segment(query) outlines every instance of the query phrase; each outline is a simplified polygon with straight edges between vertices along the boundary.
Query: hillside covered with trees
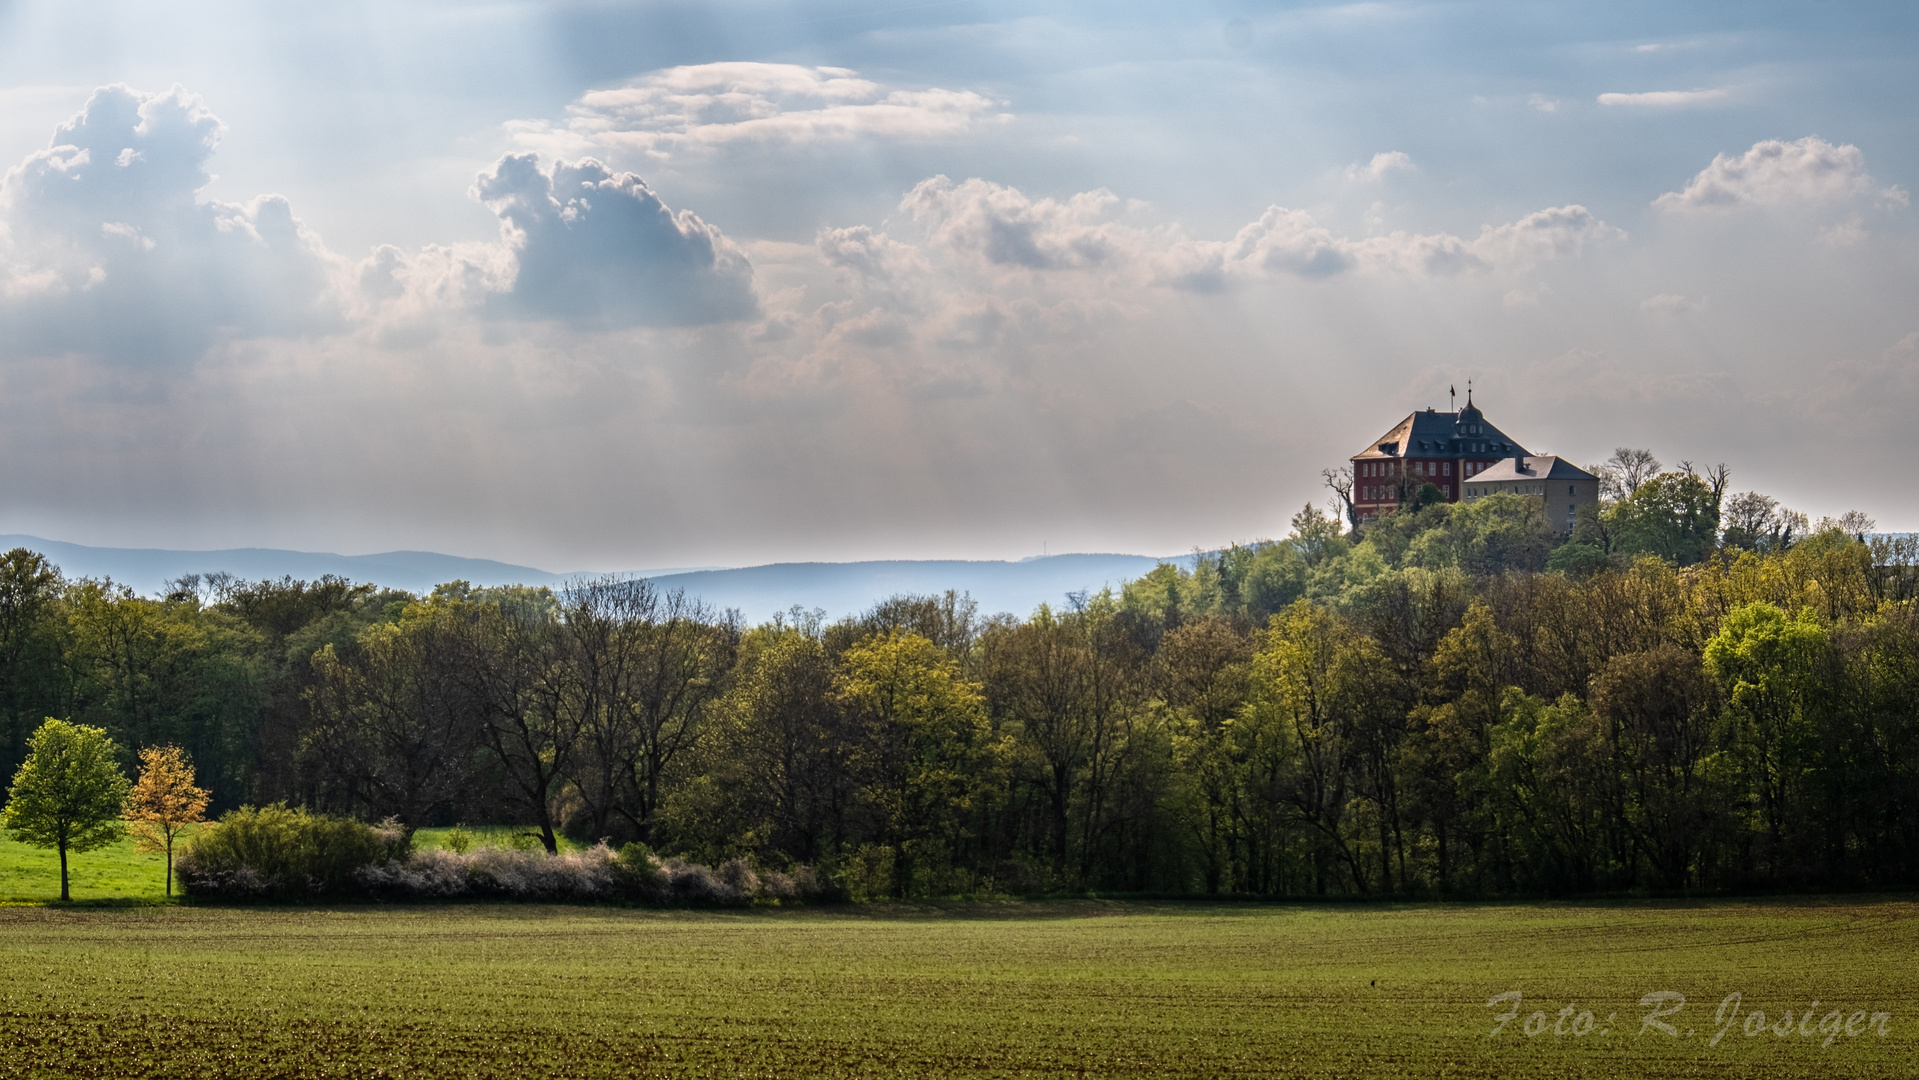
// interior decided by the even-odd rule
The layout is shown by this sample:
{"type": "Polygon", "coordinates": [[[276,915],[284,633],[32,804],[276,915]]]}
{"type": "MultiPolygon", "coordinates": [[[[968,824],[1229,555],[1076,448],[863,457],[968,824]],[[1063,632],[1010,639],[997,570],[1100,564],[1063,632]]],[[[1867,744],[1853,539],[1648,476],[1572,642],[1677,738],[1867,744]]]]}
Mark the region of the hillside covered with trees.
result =
{"type": "Polygon", "coordinates": [[[1530,499],[1500,495],[1456,505],[1420,499],[1358,535],[1309,506],[1284,540],[1233,548],[1023,617],[981,614],[964,595],[898,597],[838,623],[801,610],[755,627],[642,581],[592,580],[563,589],[445,585],[423,596],[347,583],[186,578],[155,599],[97,580],[68,581],[40,555],[16,548],[0,562],[0,767],[11,776],[45,716],[103,727],[127,753],[174,743],[186,749],[217,811],[278,802],[410,827],[458,823],[523,825],[553,851],[562,837],[632,841],[714,865],[742,856],[769,870],[811,865],[855,895],[1055,890],[1283,894],[1567,891],[1919,885],[1919,562],[1910,538],[1876,537],[1858,515],[1816,526],[1753,492],[1726,497],[1724,472],[1668,471],[1621,455],[1607,474],[1610,497],[1561,542],[1530,499]]]}

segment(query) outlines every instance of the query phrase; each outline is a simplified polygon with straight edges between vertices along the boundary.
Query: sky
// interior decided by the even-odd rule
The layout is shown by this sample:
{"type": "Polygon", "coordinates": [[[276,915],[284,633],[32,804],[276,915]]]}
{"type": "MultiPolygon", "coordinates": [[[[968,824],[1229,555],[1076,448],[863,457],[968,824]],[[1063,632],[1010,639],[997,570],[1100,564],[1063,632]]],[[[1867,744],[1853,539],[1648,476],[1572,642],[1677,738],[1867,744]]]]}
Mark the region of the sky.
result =
{"type": "Polygon", "coordinates": [[[1450,408],[1454,388],[1530,449],[1591,463],[1626,445],[1707,467],[1816,518],[1858,508],[1889,530],[1919,530],[1910,461],[1919,444],[1919,234],[1909,193],[1919,180],[1919,7],[1892,3],[1088,3],[880,0],[690,3],[0,3],[0,530],[93,545],[370,552],[419,548],[567,571],[887,558],[1003,559],[1073,551],[1166,555],[1285,535],[1300,506],[1327,500],[1320,478],[1416,408],[1450,408]]]}

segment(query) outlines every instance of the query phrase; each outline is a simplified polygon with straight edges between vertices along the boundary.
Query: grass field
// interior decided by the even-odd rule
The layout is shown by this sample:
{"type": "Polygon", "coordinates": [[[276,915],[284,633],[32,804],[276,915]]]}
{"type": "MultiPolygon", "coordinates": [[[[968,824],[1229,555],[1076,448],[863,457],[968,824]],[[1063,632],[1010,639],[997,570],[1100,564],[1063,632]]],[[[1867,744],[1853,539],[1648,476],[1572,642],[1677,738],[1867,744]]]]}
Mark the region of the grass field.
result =
{"type": "MultiPolygon", "coordinates": [[[[88,853],[68,855],[70,893],[75,902],[163,902],[165,898],[165,857],[136,853],[132,839],[123,839],[108,847],[88,853]]],[[[29,846],[6,837],[5,833],[0,831],[0,903],[57,901],[59,897],[59,859],[56,851],[29,846]]]]}
{"type": "Polygon", "coordinates": [[[1571,905],[1247,906],[1061,902],[699,912],[512,906],[233,909],[176,906],[0,909],[0,1076],[365,1077],[934,1077],[938,1076],[1501,1077],[1909,1077],[1919,1043],[1919,909],[1907,901],[1795,901],[1571,905]],[[1818,999],[1813,1015],[1888,1012],[1887,1035],[1772,1035],[1770,1024],[1818,999]],[[1683,992],[1684,1007],[1660,1020],[1679,1034],[1639,1033],[1651,991],[1683,992]],[[1522,990],[1523,1009],[1497,1038],[1488,997],[1522,990]],[[1721,1000],[1742,992],[1730,1034],[1709,1046],[1721,1000]],[[1767,1033],[1747,1037],[1742,1023],[1753,1008],[1766,1012],[1767,1033]],[[1580,1024],[1593,1011],[1588,1035],[1554,1034],[1580,1024]]]}
{"type": "MultiPolygon", "coordinates": [[[[69,856],[70,895],[75,903],[165,903],[165,864],[162,855],[137,853],[131,839],[124,839],[104,849],[69,856]]],[[[59,863],[56,851],[32,847],[10,839],[0,830],[0,904],[53,902],[59,898],[59,863]]],[[[525,828],[466,826],[464,830],[475,845],[510,846],[515,842],[528,843],[525,828]]],[[[420,829],[414,835],[415,848],[443,847],[450,828],[420,829]]],[[[562,839],[562,850],[575,849],[578,845],[562,839]]]]}

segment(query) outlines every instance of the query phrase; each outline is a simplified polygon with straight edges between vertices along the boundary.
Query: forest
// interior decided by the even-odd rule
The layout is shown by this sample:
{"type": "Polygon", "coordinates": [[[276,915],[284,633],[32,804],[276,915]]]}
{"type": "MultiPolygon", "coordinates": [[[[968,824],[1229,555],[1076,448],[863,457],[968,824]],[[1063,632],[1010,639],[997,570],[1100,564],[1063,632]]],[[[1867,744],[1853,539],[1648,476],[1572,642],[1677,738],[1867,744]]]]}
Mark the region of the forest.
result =
{"type": "Polygon", "coordinates": [[[0,557],[0,776],[19,767],[28,736],[49,716],[104,728],[126,755],[165,744],[185,748],[217,812],[275,803],[413,828],[456,824],[520,826],[551,853],[569,839],[629,843],[713,865],[741,858],[775,873],[805,866],[851,897],[1015,893],[1553,895],[1577,893],[1908,887],[1919,883],[1919,558],[1911,537],[1876,535],[1862,514],[1814,524],[1755,492],[1726,496],[1726,471],[1661,470],[1648,453],[1623,451],[1604,468],[1608,494],[1567,539],[1554,536],[1536,499],[1501,494],[1457,505],[1409,489],[1401,510],[1359,531],[1308,505],[1285,539],[1234,547],[1023,615],[981,613],[965,595],[898,596],[838,622],[799,608],[758,627],[641,580],[585,579],[563,589],[446,584],[422,596],[337,579],[245,581],[218,574],[179,579],[165,596],[143,597],[108,581],[66,579],[39,554],[19,548],[0,557]]]}

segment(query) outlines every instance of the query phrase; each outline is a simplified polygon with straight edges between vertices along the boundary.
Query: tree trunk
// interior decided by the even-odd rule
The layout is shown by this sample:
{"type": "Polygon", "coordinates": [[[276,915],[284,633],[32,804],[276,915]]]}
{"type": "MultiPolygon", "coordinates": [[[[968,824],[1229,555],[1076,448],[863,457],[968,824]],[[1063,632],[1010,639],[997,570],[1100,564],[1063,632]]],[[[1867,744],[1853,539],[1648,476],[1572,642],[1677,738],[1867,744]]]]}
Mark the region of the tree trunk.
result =
{"type": "Polygon", "coordinates": [[[61,867],[61,901],[66,902],[70,900],[67,852],[67,845],[63,842],[58,845],[61,867]]]}

